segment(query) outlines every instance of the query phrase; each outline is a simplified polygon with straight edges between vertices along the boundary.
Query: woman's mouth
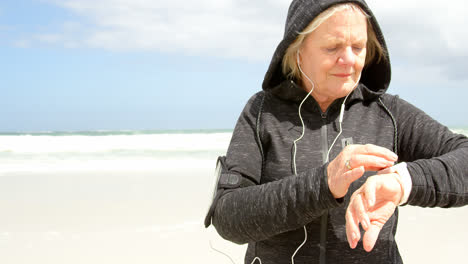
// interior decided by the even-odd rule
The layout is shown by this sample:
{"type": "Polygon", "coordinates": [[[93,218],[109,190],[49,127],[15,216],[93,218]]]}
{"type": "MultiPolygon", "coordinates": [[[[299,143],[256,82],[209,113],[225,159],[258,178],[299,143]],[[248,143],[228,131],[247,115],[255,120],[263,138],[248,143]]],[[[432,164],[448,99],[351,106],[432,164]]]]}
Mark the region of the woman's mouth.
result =
{"type": "Polygon", "coordinates": [[[351,76],[353,74],[341,73],[336,73],[338,74],[334,74],[332,75],[340,78],[347,78],[351,76]]]}

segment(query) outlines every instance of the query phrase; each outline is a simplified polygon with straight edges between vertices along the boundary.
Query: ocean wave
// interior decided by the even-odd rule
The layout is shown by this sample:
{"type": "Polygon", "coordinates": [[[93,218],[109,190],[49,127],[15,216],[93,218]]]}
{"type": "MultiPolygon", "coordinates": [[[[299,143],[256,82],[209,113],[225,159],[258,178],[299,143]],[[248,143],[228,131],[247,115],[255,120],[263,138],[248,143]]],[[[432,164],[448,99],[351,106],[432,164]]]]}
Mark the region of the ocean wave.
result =
{"type": "Polygon", "coordinates": [[[149,134],[123,135],[95,136],[74,135],[62,136],[49,136],[43,135],[39,136],[29,135],[6,135],[0,136],[0,153],[5,154],[36,153],[107,153],[111,154],[119,152],[146,152],[150,153],[153,151],[174,151],[172,152],[223,150],[227,149],[231,137],[231,133],[227,132],[221,133],[211,133],[149,134]]]}
{"type": "MultiPolygon", "coordinates": [[[[192,168],[209,169],[214,168],[217,157],[226,153],[232,132],[184,133],[157,133],[126,135],[91,136],[81,135],[52,136],[42,135],[0,135],[0,173],[18,172],[83,171],[152,171],[164,169],[185,168],[192,168]]],[[[454,128],[454,132],[468,135],[468,129],[460,129],[454,128]]]]}
{"type": "MultiPolygon", "coordinates": [[[[151,156],[159,158],[164,157],[188,156],[204,158],[214,153],[222,153],[226,151],[233,132],[219,132],[197,133],[193,131],[185,133],[141,133],[135,131],[120,135],[110,131],[111,135],[104,136],[73,134],[63,136],[53,135],[0,135],[0,158],[33,158],[34,154],[38,157],[46,155],[48,158],[81,157],[88,155],[95,157],[107,156],[114,157],[118,156],[123,157],[127,156],[132,157],[151,156]]],[[[468,129],[460,128],[455,128],[451,130],[461,134],[468,135],[468,129]]]]}
{"type": "Polygon", "coordinates": [[[468,136],[468,128],[454,128],[456,129],[451,129],[452,131],[456,133],[461,134],[468,136]]]}
{"type": "Polygon", "coordinates": [[[164,169],[185,168],[201,168],[205,169],[214,168],[217,156],[224,155],[228,146],[231,136],[231,132],[213,133],[162,133],[126,135],[91,136],[79,135],[54,136],[40,135],[6,135],[0,136],[0,173],[21,172],[56,172],[71,171],[75,172],[96,171],[152,171],[164,169]]]}
{"type": "Polygon", "coordinates": [[[101,136],[124,135],[148,135],[171,134],[202,134],[225,133],[232,133],[232,130],[228,129],[192,129],[190,130],[104,130],[82,131],[47,131],[25,132],[0,132],[0,136],[78,136],[101,136]]]}

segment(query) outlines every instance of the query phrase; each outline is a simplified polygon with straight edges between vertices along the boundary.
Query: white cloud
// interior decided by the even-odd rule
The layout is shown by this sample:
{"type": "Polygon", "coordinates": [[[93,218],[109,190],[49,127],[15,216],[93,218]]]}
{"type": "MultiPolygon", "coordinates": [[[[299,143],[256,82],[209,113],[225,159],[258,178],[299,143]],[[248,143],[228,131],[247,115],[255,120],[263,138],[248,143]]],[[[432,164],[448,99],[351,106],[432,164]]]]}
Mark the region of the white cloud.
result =
{"type": "MultiPolygon", "coordinates": [[[[40,39],[50,41],[52,36],[70,46],[83,46],[115,50],[143,50],[229,57],[266,61],[270,59],[275,48],[282,36],[289,0],[205,0],[187,1],[178,0],[166,1],[144,0],[48,0],[78,15],[84,20],[63,23],[62,32],[49,32],[46,37],[36,36],[40,39]]],[[[397,62],[399,66],[408,69],[419,67],[417,73],[425,73],[420,69],[429,64],[437,66],[431,66],[430,72],[438,72],[440,76],[450,80],[467,79],[466,73],[468,54],[468,35],[466,31],[468,24],[464,16],[468,11],[468,7],[463,0],[453,0],[448,4],[442,1],[402,0],[383,1],[379,0],[367,0],[382,27],[389,46],[392,61],[397,62]]]]}
{"type": "Polygon", "coordinates": [[[153,50],[167,52],[180,52],[188,54],[209,54],[225,57],[241,57],[257,60],[271,57],[274,47],[282,35],[283,25],[289,1],[273,0],[254,1],[242,0],[211,0],[183,1],[179,0],[165,1],[133,0],[70,0],[66,1],[52,1],[56,4],[75,13],[85,20],[76,22],[89,24],[89,27],[82,25],[80,29],[63,29],[64,40],[74,39],[74,33],[78,33],[80,39],[74,41],[87,46],[115,50],[153,50]]]}
{"type": "Polygon", "coordinates": [[[19,40],[15,41],[12,43],[14,47],[21,48],[30,48],[32,46],[30,42],[30,41],[22,39],[23,40],[19,40]]]}
{"type": "MultiPolygon", "coordinates": [[[[373,9],[384,32],[392,60],[400,65],[399,69],[405,69],[407,75],[414,74],[414,79],[432,80],[437,79],[442,83],[450,81],[468,80],[466,72],[468,65],[468,52],[466,48],[468,44],[468,22],[465,18],[468,8],[464,0],[453,0],[448,3],[442,1],[402,0],[392,0],[392,2],[375,0],[368,0],[369,4],[373,9]],[[437,78],[428,74],[436,74],[437,78]]],[[[428,84],[435,84],[431,80],[428,84]]],[[[406,75],[407,79],[412,77],[406,75]]]]}

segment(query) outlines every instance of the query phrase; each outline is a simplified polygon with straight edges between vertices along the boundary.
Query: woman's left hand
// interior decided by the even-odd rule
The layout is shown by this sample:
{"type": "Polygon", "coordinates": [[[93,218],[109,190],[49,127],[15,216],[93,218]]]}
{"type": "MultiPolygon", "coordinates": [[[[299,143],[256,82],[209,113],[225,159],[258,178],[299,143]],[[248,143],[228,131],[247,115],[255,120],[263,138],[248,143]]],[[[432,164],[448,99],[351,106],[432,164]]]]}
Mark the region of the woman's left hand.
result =
{"type": "Polygon", "coordinates": [[[363,245],[365,250],[369,252],[373,249],[380,231],[385,223],[392,215],[399,203],[403,194],[403,187],[398,175],[391,171],[390,173],[369,177],[363,185],[352,194],[346,213],[346,231],[348,242],[351,248],[355,248],[361,236],[359,226],[359,222],[365,231],[363,239],[363,245]]]}

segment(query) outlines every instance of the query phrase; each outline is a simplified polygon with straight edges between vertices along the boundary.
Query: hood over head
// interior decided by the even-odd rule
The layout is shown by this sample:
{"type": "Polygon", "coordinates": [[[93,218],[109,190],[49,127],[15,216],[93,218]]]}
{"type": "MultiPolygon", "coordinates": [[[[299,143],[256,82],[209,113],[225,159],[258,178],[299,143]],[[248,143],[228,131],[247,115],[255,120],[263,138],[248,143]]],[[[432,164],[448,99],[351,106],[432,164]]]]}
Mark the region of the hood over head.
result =
{"type": "Polygon", "coordinates": [[[364,0],[293,0],[289,8],[285,28],[283,39],[277,47],[264,78],[262,86],[263,90],[271,90],[284,82],[287,78],[282,71],[282,61],[286,51],[290,44],[294,42],[298,35],[298,33],[303,31],[312,21],[316,17],[325,10],[334,5],[344,3],[354,3],[361,7],[370,17],[369,19],[373,27],[375,34],[385,53],[386,59],[382,59],[378,62],[374,61],[364,67],[361,75],[360,82],[367,89],[366,94],[370,94],[378,96],[384,93],[389,87],[391,76],[391,70],[387,47],[379,25],[372,12],[364,0]]]}

